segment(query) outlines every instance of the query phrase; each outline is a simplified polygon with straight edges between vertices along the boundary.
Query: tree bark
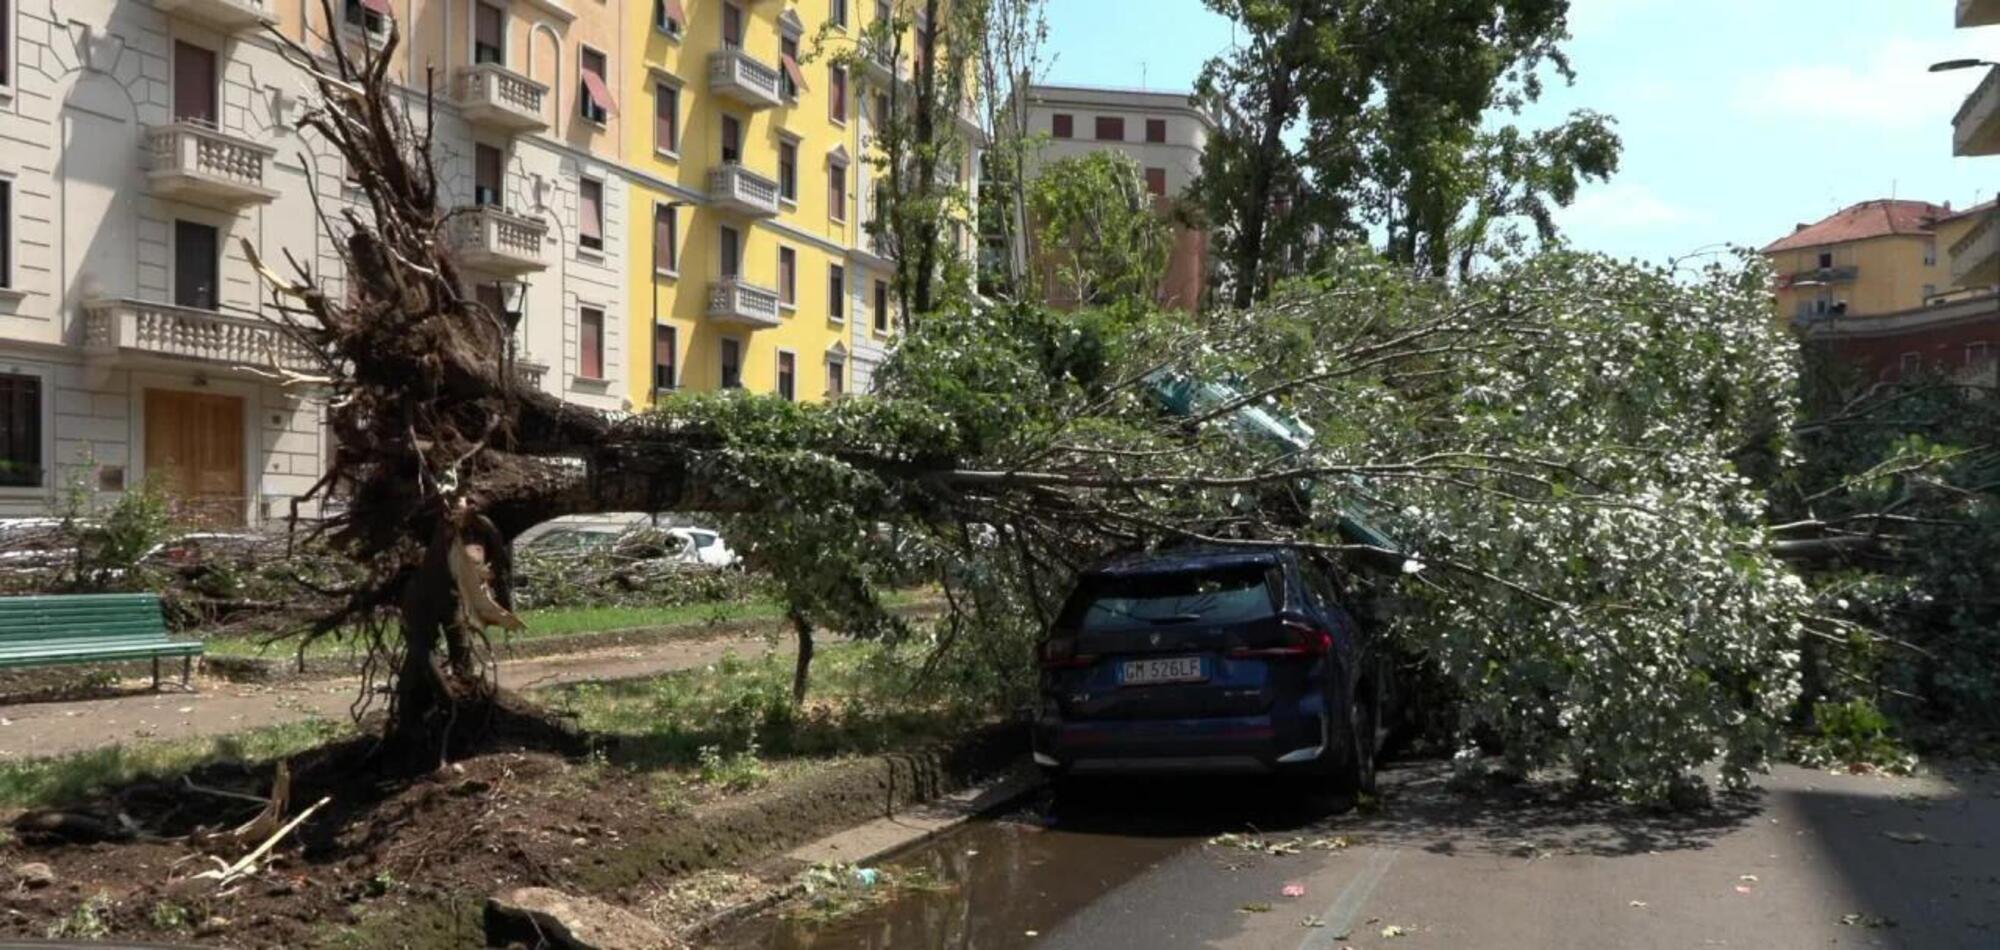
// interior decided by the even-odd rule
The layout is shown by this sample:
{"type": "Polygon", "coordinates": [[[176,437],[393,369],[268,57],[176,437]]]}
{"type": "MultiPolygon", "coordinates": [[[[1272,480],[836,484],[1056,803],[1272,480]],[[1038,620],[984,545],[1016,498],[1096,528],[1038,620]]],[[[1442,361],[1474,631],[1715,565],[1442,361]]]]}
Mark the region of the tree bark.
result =
{"type": "Polygon", "coordinates": [[[1232,301],[1238,309],[1249,308],[1260,296],[1265,250],[1277,161],[1283,147],[1282,134],[1294,110],[1297,46],[1304,33],[1307,0],[1293,0],[1291,21],[1275,52],[1276,64],[1267,78],[1265,110],[1261,123],[1259,143],[1251,164],[1252,180],[1249,194],[1245,199],[1242,229],[1236,248],[1236,282],[1232,301]]]}
{"type": "Polygon", "coordinates": [[[795,608],[788,612],[788,616],[794,627],[797,643],[797,652],[793,684],[793,702],[795,706],[802,704],[808,691],[810,666],[815,653],[813,624],[795,608]]]}

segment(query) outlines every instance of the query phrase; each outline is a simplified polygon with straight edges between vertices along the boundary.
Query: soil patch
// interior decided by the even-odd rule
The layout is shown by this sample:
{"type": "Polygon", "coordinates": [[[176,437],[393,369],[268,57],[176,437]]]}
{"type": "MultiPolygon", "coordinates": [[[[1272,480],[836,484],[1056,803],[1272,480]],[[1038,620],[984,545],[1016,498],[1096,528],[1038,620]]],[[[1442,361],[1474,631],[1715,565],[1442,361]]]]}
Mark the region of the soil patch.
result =
{"type": "Polygon", "coordinates": [[[676,878],[705,869],[744,866],[829,832],[932,797],[1002,766],[1023,747],[1019,728],[992,729],[950,746],[796,770],[794,779],[755,793],[682,812],[658,801],[653,776],[611,767],[604,756],[567,743],[560,730],[539,733],[512,724],[470,757],[416,778],[381,779],[367,768],[373,739],[354,739],[293,758],[293,812],[325,795],[333,800],[274,850],[257,874],[226,890],[191,876],[216,864],[183,836],[234,826],[257,813],[258,803],[213,793],[268,794],[273,764],[213,764],[187,777],[205,793],[176,780],[139,782],[65,811],[117,829],[140,829],[130,840],[64,844],[27,832],[0,846],[0,866],[46,863],[54,883],[0,893],[0,935],[35,937],[77,934],[248,947],[480,945],[484,898],[517,887],[547,887],[609,900],[676,930],[690,923],[657,898],[676,878]]]}

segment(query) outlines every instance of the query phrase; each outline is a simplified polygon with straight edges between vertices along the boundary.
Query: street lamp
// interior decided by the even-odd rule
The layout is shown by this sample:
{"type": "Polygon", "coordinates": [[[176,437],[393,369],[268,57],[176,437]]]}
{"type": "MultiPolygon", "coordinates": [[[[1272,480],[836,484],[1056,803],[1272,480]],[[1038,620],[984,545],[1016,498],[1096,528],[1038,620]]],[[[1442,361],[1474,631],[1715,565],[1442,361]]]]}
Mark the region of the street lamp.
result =
{"type": "Polygon", "coordinates": [[[1930,65],[1927,70],[1932,73],[1939,73],[1980,67],[2000,66],[2000,63],[1974,58],[1960,58],[1938,62],[1930,65]]]}

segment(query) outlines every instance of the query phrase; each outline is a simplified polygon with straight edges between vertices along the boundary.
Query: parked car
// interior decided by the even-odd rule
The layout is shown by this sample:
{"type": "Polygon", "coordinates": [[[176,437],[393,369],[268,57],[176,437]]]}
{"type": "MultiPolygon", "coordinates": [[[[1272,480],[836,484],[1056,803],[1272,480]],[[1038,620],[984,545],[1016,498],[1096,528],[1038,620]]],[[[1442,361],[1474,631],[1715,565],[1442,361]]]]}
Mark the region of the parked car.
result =
{"type": "Polygon", "coordinates": [[[1371,637],[1347,607],[1336,577],[1313,560],[1291,549],[1199,548],[1152,554],[1119,561],[1083,574],[1040,647],[1041,693],[1033,731],[1034,759],[1056,778],[1117,773],[1260,773],[1298,775],[1326,792],[1372,792],[1388,666],[1371,637]]]}
{"type": "Polygon", "coordinates": [[[653,527],[643,522],[615,521],[579,521],[553,525],[532,533],[521,547],[542,554],[584,554],[617,549],[622,543],[631,550],[635,559],[661,559],[676,564],[719,568],[736,566],[741,559],[715,530],[691,526],[653,527]],[[663,545],[645,543],[649,534],[673,541],[663,545]]]}
{"type": "Polygon", "coordinates": [[[22,518],[0,519],[0,572],[24,572],[47,571],[73,562],[76,555],[76,539],[74,531],[60,518],[22,518]]]}

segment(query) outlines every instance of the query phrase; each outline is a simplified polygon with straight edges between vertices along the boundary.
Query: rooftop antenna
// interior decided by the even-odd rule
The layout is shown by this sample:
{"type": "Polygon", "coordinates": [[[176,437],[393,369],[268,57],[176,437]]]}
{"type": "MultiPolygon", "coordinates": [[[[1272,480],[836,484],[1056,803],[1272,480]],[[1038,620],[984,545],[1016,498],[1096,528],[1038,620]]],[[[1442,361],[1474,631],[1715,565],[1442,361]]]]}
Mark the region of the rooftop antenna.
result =
{"type": "Polygon", "coordinates": [[[1145,61],[1141,61],[1141,82],[1140,87],[1142,91],[1148,89],[1147,80],[1147,69],[1148,65],[1145,61]]]}

